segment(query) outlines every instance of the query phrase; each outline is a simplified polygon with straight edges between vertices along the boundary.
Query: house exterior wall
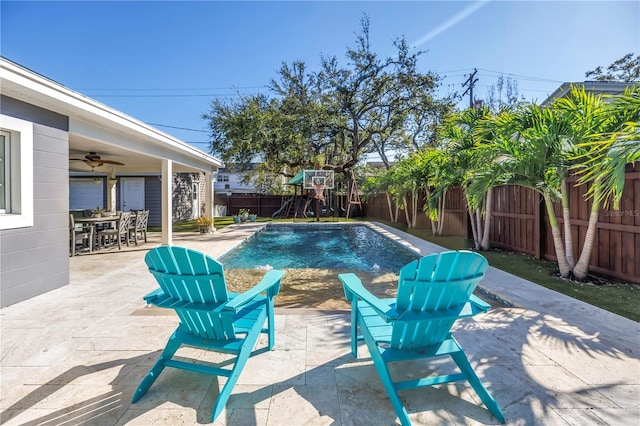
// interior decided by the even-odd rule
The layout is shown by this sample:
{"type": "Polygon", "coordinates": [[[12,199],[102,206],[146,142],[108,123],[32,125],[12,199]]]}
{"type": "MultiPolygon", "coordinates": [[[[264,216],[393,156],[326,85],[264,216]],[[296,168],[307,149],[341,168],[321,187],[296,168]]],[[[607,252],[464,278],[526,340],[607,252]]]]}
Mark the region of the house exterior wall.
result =
{"type": "Polygon", "coordinates": [[[68,148],[69,142],[68,117],[3,96],[0,113],[33,123],[33,226],[0,231],[0,307],[4,307],[63,286],[69,282],[69,237],[68,148]]]}

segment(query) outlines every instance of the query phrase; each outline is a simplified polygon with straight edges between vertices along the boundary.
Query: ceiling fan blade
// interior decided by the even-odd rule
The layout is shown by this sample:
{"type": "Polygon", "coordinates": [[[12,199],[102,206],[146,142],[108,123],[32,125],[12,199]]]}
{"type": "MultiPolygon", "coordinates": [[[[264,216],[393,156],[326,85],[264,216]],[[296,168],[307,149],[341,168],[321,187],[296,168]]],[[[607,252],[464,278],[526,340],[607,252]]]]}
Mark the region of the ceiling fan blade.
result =
{"type": "Polygon", "coordinates": [[[124,163],[119,162],[111,160],[107,160],[101,159],[96,161],[99,161],[106,164],[120,165],[124,165],[124,163]]]}

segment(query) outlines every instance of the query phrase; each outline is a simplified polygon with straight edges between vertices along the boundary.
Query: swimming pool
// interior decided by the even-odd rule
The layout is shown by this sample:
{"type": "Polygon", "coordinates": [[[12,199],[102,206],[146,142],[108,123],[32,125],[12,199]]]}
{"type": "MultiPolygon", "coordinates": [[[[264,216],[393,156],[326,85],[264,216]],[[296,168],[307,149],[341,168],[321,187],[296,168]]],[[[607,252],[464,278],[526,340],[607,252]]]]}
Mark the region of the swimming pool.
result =
{"type": "Polygon", "coordinates": [[[406,248],[364,225],[350,224],[303,224],[291,225],[269,224],[244,242],[224,255],[219,260],[226,269],[297,269],[301,268],[336,269],[398,272],[401,267],[419,257],[417,253],[406,248]]]}

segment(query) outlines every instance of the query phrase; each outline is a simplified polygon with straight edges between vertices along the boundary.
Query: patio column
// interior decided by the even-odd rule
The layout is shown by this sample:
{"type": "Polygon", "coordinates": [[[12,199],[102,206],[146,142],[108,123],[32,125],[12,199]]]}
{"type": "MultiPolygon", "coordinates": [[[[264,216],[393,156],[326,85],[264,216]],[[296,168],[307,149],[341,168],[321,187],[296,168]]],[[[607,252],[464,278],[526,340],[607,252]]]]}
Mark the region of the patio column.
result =
{"type": "Polygon", "coordinates": [[[161,208],[162,244],[165,245],[172,245],[172,185],[173,181],[172,176],[173,176],[172,167],[173,163],[172,160],[164,159],[162,161],[161,190],[161,208]]]}
{"type": "Polygon", "coordinates": [[[116,212],[117,208],[116,203],[117,198],[116,195],[116,186],[117,182],[116,178],[110,176],[107,179],[107,202],[106,209],[107,211],[116,212]]]}
{"type": "MultiPolygon", "coordinates": [[[[214,181],[212,172],[205,172],[205,187],[206,185],[205,194],[205,215],[206,215],[212,218],[214,217],[214,213],[213,209],[214,207],[213,203],[214,199],[214,181]]],[[[214,225],[212,225],[210,230],[214,231],[216,230],[214,225]]]]}

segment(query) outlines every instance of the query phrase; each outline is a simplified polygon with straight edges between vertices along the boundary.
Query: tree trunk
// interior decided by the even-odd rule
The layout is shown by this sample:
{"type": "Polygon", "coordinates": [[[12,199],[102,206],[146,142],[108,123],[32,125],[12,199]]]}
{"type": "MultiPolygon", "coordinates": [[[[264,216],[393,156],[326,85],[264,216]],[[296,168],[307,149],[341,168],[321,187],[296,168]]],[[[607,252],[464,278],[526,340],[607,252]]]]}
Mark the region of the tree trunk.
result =
{"type": "Polygon", "coordinates": [[[411,202],[412,212],[412,224],[411,228],[415,228],[417,223],[418,211],[418,206],[417,193],[416,191],[412,191],[411,197],[412,196],[411,202]]]}
{"type": "Polygon", "coordinates": [[[482,208],[478,207],[475,212],[476,225],[477,231],[477,237],[476,246],[477,248],[481,248],[481,241],[483,234],[483,226],[481,214],[481,209],[482,208]]]}
{"type": "Polygon", "coordinates": [[[410,229],[411,227],[411,223],[409,210],[409,206],[407,202],[407,198],[406,194],[402,196],[404,197],[403,198],[405,209],[404,208],[405,213],[405,217],[407,222],[407,225],[410,229]]]}
{"type": "Polygon", "coordinates": [[[470,204],[469,204],[467,195],[465,194],[467,210],[472,230],[472,234],[474,242],[474,247],[479,250],[479,246],[478,241],[479,241],[476,227],[476,224],[473,211],[469,208],[470,204]]]}
{"type": "MultiPolygon", "coordinates": [[[[431,227],[432,233],[433,236],[438,235],[438,230],[436,221],[433,220],[430,214],[430,212],[428,208],[425,212],[423,206],[423,211],[427,217],[429,221],[431,227]]],[[[428,206],[430,199],[431,195],[429,190],[426,190],[426,200],[425,205],[428,206]]]]}
{"type": "Polygon", "coordinates": [[[561,276],[565,278],[569,276],[571,269],[567,261],[561,234],[553,208],[552,202],[550,196],[546,194],[543,194],[545,204],[549,218],[557,260],[561,276]]]}
{"type": "Polygon", "coordinates": [[[566,181],[564,178],[561,182],[561,191],[563,214],[563,221],[565,240],[565,249],[567,261],[570,267],[573,268],[575,264],[574,256],[573,251],[573,243],[571,223],[569,204],[568,194],[566,186],[566,181]]]}
{"type": "Polygon", "coordinates": [[[489,240],[490,228],[490,224],[492,208],[493,188],[489,188],[486,195],[485,212],[485,216],[483,233],[482,240],[480,246],[482,250],[489,250],[490,246],[489,240]]]}
{"type": "Polygon", "coordinates": [[[444,222],[445,205],[446,195],[446,191],[447,190],[443,191],[443,195],[439,201],[438,216],[438,235],[441,236],[443,232],[444,222]]]}
{"type": "Polygon", "coordinates": [[[394,213],[393,206],[391,198],[388,192],[385,192],[386,197],[389,211],[390,219],[392,223],[397,223],[397,209],[395,216],[394,213]]]}
{"type": "Polygon", "coordinates": [[[600,206],[599,198],[600,194],[599,185],[596,181],[594,185],[593,203],[592,205],[587,229],[585,239],[579,259],[577,263],[573,269],[573,273],[576,278],[580,280],[583,280],[587,278],[589,273],[589,264],[594,241],[596,233],[600,206]]]}

